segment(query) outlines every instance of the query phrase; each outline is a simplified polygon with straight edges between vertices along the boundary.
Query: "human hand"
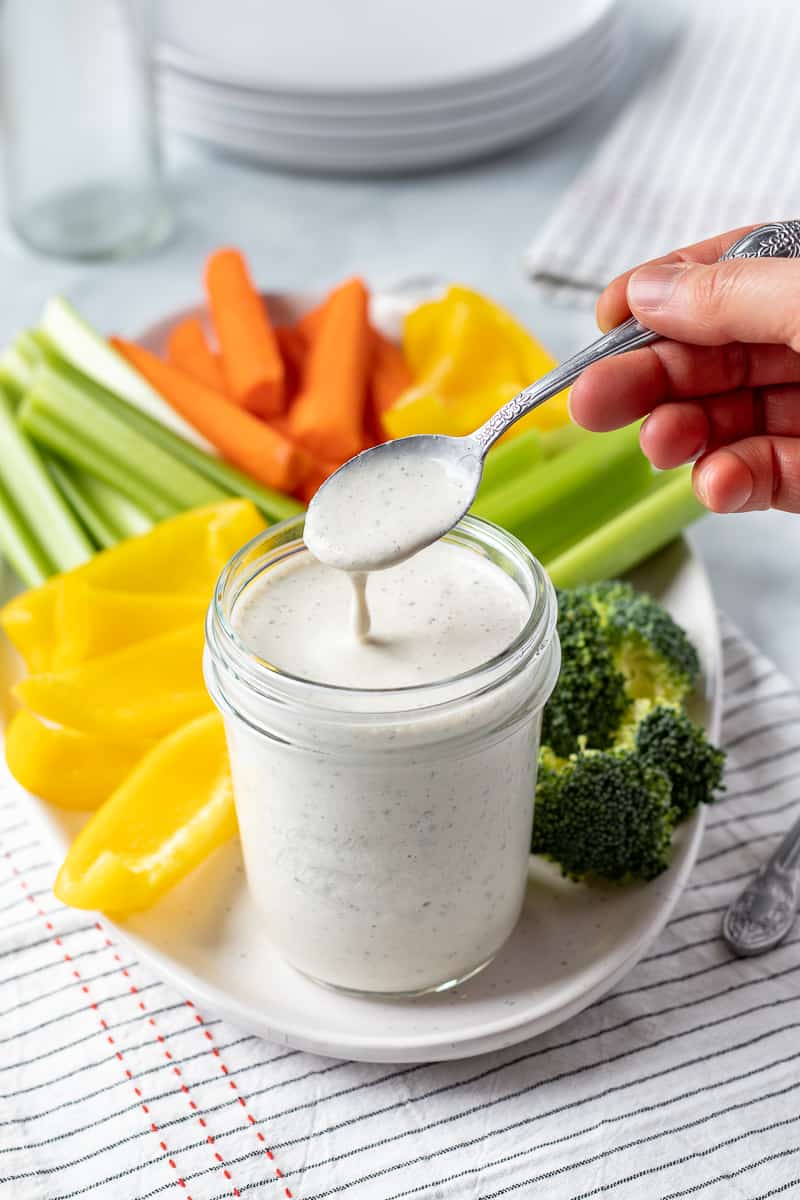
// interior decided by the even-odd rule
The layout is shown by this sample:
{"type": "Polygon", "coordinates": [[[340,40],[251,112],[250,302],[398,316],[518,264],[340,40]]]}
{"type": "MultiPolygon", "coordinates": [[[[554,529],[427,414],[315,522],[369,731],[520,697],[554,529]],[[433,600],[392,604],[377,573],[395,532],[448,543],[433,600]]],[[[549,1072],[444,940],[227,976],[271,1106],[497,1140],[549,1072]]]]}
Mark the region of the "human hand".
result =
{"type": "Polygon", "coordinates": [[[715,261],[748,230],[743,228],[674,252],[619,276],[606,288],[597,305],[598,324],[605,331],[632,315],[669,340],[593,364],[575,383],[569,403],[574,420],[588,429],[606,432],[646,416],[641,431],[641,448],[657,468],[671,468],[694,460],[693,483],[699,500],[714,512],[734,512],[771,508],[800,513],[800,260],[771,258],[715,261]]]}

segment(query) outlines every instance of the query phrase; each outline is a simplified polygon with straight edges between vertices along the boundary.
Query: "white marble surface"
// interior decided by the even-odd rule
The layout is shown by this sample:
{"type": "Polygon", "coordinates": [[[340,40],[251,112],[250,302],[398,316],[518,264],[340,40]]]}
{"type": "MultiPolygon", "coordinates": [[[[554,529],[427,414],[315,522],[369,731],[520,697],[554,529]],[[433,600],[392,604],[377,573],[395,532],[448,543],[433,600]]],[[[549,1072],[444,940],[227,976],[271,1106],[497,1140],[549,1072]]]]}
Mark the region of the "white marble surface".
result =
{"type": "MultiPolygon", "coordinates": [[[[176,215],[175,233],[164,246],[134,261],[90,266],[40,258],[26,252],[6,230],[0,229],[0,342],[37,317],[45,298],[56,290],[68,294],[101,328],[133,334],[162,314],[197,299],[203,255],[221,242],[234,242],[245,248],[259,282],[272,289],[324,286],[356,271],[377,286],[410,275],[433,273],[485,289],[514,310],[560,356],[580,346],[594,334],[592,314],[553,306],[526,280],[521,263],[526,245],[652,59],[664,53],[675,30],[675,6],[653,6],[639,2],[632,5],[630,50],[626,67],[610,93],[569,124],[519,151],[488,162],[436,175],[382,180],[332,180],[272,173],[204,154],[188,145],[169,145],[168,165],[176,215]]],[[[800,683],[800,517],[771,513],[704,519],[691,534],[710,571],[718,603],[791,676],[800,683]]]]}

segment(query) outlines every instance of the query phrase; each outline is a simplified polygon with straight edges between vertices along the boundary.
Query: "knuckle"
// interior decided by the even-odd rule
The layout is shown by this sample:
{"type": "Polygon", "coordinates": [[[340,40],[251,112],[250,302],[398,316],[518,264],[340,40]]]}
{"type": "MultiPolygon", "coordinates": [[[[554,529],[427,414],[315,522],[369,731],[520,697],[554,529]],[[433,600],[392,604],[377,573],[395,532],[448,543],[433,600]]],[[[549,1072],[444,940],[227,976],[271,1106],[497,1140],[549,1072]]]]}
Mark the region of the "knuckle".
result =
{"type": "Polygon", "coordinates": [[[747,345],[741,341],[735,340],[719,346],[719,351],[721,355],[724,378],[729,381],[729,388],[736,389],[751,386],[751,360],[747,345]]]}
{"type": "Polygon", "coordinates": [[[715,265],[692,273],[692,297],[693,307],[702,317],[705,323],[715,325],[722,321],[733,296],[746,285],[741,264],[735,263],[715,265]]]}

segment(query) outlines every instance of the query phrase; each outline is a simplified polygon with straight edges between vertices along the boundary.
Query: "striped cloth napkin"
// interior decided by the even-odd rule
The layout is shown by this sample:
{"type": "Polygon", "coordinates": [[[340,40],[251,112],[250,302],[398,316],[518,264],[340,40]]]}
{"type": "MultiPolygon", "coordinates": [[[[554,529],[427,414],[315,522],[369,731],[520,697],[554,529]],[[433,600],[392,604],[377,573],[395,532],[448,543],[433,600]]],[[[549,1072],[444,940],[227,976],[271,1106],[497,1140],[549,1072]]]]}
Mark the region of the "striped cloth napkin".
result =
{"type": "Polygon", "coordinates": [[[735,960],[719,936],[721,913],[790,823],[800,795],[800,696],[787,680],[729,625],[724,626],[727,798],[709,812],[709,827],[693,877],[673,918],[645,959],[605,998],[552,1032],[506,1051],[455,1063],[393,1067],[326,1060],[251,1038],[197,1007],[150,975],[91,916],[62,908],[49,891],[54,869],[7,778],[0,791],[0,1196],[20,1200],[144,1200],[161,1195],[206,1200],[252,1195],[264,1200],[321,1200],[341,1195],[356,1200],[486,1200],[515,1195],[553,1200],[657,1200],[757,1200],[800,1193],[800,930],[762,959],[735,960]]]}
{"type": "Polygon", "coordinates": [[[612,277],[640,261],[739,225],[800,215],[800,163],[796,143],[800,106],[797,72],[800,61],[800,26],[796,0],[666,0],[666,7],[681,16],[680,34],[662,62],[656,50],[644,68],[644,80],[591,159],[578,175],[526,257],[528,269],[556,300],[588,304],[612,277]]]}

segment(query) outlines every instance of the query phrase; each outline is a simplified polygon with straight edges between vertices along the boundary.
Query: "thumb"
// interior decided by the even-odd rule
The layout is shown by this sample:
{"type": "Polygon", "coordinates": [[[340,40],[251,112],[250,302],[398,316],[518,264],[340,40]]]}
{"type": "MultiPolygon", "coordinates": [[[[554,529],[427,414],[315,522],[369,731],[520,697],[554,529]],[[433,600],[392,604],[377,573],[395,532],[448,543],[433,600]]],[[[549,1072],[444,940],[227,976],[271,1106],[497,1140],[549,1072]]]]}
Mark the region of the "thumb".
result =
{"type": "Polygon", "coordinates": [[[630,276],[627,287],[627,299],[632,312],[645,325],[668,338],[692,344],[717,345],[732,342],[781,343],[800,351],[800,260],[763,258],[734,260],[710,264],[688,263],[650,264],[637,270],[630,276]]]}

